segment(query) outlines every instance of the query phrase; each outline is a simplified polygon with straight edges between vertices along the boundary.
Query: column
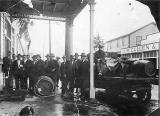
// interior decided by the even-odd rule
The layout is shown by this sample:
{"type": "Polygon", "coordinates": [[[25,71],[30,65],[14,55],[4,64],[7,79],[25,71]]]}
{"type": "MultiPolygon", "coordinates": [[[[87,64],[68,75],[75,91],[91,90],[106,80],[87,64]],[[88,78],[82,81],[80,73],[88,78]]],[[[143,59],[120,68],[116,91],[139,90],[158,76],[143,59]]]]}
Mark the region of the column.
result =
{"type": "MultiPolygon", "coordinates": [[[[160,109],[160,33],[159,33],[159,50],[158,50],[158,58],[159,58],[159,62],[158,62],[159,66],[158,66],[158,69],[159,69],[159,94],[158,94],[158,100],[159,100],[158,106],[159,106],[160,109]]],[[[159,5],[159,10],[158,11],[159,13],[158,14],[160,13],[160,2],[158,2],[158,5],[159,5]]],[[[159,23],[158,27],[159,26],[158,29],[160,29],[160,20],[159,21],[158,23],[159,23]]],[[[159,15],[159,19],[160,19],[160,15],[159,15]]],[[[160,31],[160,30],[159,31],[160,31]]]]}
{"type": "Polygon", "coordinates": [[[51,54],[51,21],[49,19],[49,54],[51,54]]]}
{"type": "Polygon", "coordinates": [[[90,0],[89,4],[90,6],[90,98],[94,99],[95,97],[94,81],[94,63],[93,52],[93,48],[94,34],[94,7],[95,3],[94,0],[90,0]]]}
{"type": "Polygon", "coordinates": [[[73,20],[69,20],[66,22],[66,26],[65,37],[65,54],[67,58],[68,61],[69,59],[71,54],[73,54],[73,20]]]}

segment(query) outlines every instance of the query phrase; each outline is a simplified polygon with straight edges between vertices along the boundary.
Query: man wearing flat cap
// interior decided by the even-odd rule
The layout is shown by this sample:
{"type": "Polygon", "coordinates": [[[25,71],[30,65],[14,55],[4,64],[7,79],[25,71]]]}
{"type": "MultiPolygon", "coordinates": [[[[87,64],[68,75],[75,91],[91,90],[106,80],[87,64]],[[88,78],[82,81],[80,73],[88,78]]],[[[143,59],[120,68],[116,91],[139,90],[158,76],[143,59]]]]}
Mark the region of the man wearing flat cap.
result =
{"type": "Polygon", "coordinates": [[[13,75],[15,76],[16,88],[17,89],[23,88],[23,70],[24,66],[23,65],[23,61],[21,59],[21,54],[18,54],[17,57],[17,61],[16,59],[13,63],[13,75]],[[20,84],[19,86],[19,82],[20,80],[20,84]]]}
{"type": "Polygon", "coordinates": [[[88,60],[87,59],[87,55],[84,53],[82,53],[81,56],[81,62],[79,67],[80,73],[80,77],[81,91],[81,96],[80,94],[81,99],[82,99],[86,98],[85,89],[86,88],[89,86],[89,83],[86,83],[89,81],[90,73],[90,64],[88,60]]]}
{"type": "Polygon", "coordinates": [[[10,78],[10,74],[9,76],[10,72],[11,64],[12,63],[11,56],[11,52],[9,51],[8,50],[7,54],[3,59],[2,70],[4,74],[5,78],[5,83],[6,89],[9,88],[10,78]]]}
{"type": "Polygon", "coordinates": [[[57,73],[59,69],[59,67],[58,63],[55,59],[54,60],[55,56],[52,52],[50,55],[50,60],[47,67],[48,72],[47,75],[50,76],[55,83],[57,82],[57,73]]]}
{"type": "Polygon", "coordinates": [[[74,55],[70,55],[70,59],[71,60],[67,61],[67,76],[69,80],[69,90],[72,94],[74,91],[74,86],[75,82],[74,84],[75,80],[76,66],[76,64],[74,60],[75,59],[74,55]]]}

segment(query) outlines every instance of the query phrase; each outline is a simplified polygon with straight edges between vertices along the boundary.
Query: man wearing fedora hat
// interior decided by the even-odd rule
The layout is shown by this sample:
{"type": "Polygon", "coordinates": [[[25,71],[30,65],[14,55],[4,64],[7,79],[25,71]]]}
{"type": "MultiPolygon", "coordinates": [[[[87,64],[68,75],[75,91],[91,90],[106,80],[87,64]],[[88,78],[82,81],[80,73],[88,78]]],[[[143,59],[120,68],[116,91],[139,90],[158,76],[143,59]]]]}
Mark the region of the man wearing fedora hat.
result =
{"type": "Polygon", "coordinates": [[[32,59],[31,61],[30,56],[31,55],[27,54],[26,68],[26,77],[29,78],[29,89],[31,89],[33,84],[33,80],[31,74],[32,76],[32,70],[34,65],[33,64],[32,59]]]}
{"type": "Polygon", "coordinates": [[[57,56],[56,59],[58,63],[59,67],[58,71],[57,72],[57,81],[56,84],[57,82],[57,87],[60,87],[58,85],[60,78],[61,75],[60,70],[61,64],[60,57],[57,56]]]}
{"type": "Polygon", "coordinates": [[[78,58],[79,56],[79,54],[77,53],[75,53],[75,60],[74,60],[76,64],[76,70],[75,79],[75,83],[76,93],[78,93],[79,84],[78,84],[80,79],[80,75],[79,66],[81,62],[82,61],[78,58]]]}
{"type": "Polygon", "coordinates": [[[54,58],[55,56],[52,52],[50,55],[50,60],[47,67],[48,72],[47,75],[51,77],[54,82],[57,82],[57,74],[59,67],[58,63],[54,58]]]}
{"type": "Polygon", "coordinates": [[[24,66],[23,65],[23,61],[21,59],[21,54],[18,54],[17,57],[17,61],[16,59],[13,63],[13,67],[12,71],[13,69],[13,74],[15,77],[16,89],[24,88],[23,87],[23,70],[24,66]],[[19,82],[20,80],[20,84],[19,86],[19,82]]]}
{"type": "Polygon", "coordinates": [[[75,77],[76,69],[76,64],[74,60],[75,59],[74,55],[70,55],[70,59],[71,60],[67,61],[67,75],[69,82],[69,90],[72,94],[74,91],[75,77]]]}
{"type": "Polygon", "coordinates": [[[84,53],[82,53],[81,56],[81,62],[79,67],[80,73],[80,77],[81,91],[81,96],[80,94],[81,99],[82,99],[86,98],[85,89],[86,88],[89,86],[88,80],[89,82],[90,68],[90,64],[88,60],[87,59],[87,55],[84,53]]]}
{"type": "Polygon", "coordinates": [[[6,89],[9,88],[10,78],[10,74],[9,76],[10,72],[11,64],[12,63],[11,56],[11,52],[9,51],[8,50],[7,54],[3,59],[2,69],[5,79],[5,87],[6,89]]]}
{"type": "Polygon", "coordinates": [[[28,74],[26,66],[27,58],[28,57],[24,54],[22,57],[23,69],[23,89],[27,89],[27,82],[28,74]]]}
{"type": "Polygon", "coordinates": [[[48,65],[48,63],[50,59],[50,55],[48,54],[44,57],[46,57],[45,63],[45,67],[49,66],[48,65]]]}
{"type": "Polygon", "coordinates": [[[95,63],[97,66],[99,73],[99,75],[102,75],[102,72],[101,71],[103,67],[102,65],[105,64],[105,52],[102,50],[103,46],[101,45],[99,45],[99,50],[95,52],[95,63]]]}
{"type": "Polygon", "coordinates": [[[35,62],[34,71],[35,69],[35,74],[34,75],[38,77],[40,76],[44,76],[45,74],[45,62],[41,59],[41,55],[39,54],[36,55],[37,61],[35,62]]]}
{"type": "Polygon", "coordinates": [[[63,61],[61,64],[60,70],[62,83],[62,89],[61,96],[63,97],[67,90],[68,79],[67,74],[67,69],[66,56],[65,55],[62,57],[63,61]]]}

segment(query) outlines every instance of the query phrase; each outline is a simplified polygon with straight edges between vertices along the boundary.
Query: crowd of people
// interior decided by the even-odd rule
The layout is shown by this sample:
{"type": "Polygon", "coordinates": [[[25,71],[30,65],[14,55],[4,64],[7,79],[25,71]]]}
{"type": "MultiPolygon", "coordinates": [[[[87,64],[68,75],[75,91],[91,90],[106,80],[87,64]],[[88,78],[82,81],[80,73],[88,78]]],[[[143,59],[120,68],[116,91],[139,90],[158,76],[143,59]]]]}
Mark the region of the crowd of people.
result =
{"type": "Polygon", "coordinates": [[[89,59],[88,61],[87,56],[84,52],[80,55],[77,54],[79,53],[75,53],[75,55],[70,55],[70,57],[68,61],[65,55],[62,57],[63,61],[64,62],[60,62],[61,57],[56,57],[53,53],[45,55],[46,59],[44,62],[41,58],[41,54],[33,55],[31,60],[30,55],[24,55],[18,54],[17,56],[9,51],[8,50],[7,56],[4,57],[3,60],[2,70],[5,77],[5,89],[14,89],[12,88],[19,89],[28,89],[32,91],[33,91],[34,83],[38,77],[43,76],[48,76],[55,82],[57,87],[59,87],[58,84],[59,80],[61,81],[62,85],[61,90],[62,88],[61,96],[64,97],[67,91],[68,92],[73,93],[78,91],[79,89],[81,92],[81,97],[84,97],[84,84],[86,79],[89,79],[89,74],[90,70],[89,59]],[[27,84],[27,80],[29,80],[29,85],[27,84]],[[81,59],[79,59],[79,56],[81,56],[81,59]],[[13,81],[14,79],[15,81],[14,83],[13,81]],[[14,85],[15,82],[15,86],[14,85]]]}

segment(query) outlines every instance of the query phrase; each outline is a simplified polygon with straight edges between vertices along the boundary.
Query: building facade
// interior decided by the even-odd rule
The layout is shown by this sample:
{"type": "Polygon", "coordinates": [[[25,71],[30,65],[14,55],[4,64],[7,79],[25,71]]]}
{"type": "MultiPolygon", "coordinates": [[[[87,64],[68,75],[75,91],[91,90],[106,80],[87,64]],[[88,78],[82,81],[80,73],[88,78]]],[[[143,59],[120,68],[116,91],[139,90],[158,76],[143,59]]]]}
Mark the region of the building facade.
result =
{"type": "Polygon", "coordinates": [[[148,59],[154,61],[158,70],[158,58],[159,40],[159,36],[160,34],[156,24],[155,23],[151,23],[134,31],[130,33],[120,37],[114,39],[106,42],[105,51],[110,52],[116,52],[122,56],[134,59],[148,59]]]}
{"type": "MultiPolygon", "coordinates": [[[[7,55],[7,51],[11,51],[12,54],[16,54],[17,55],[19,53],[23,55],[24,54],[28,54],[29,51],[28,46],[30,42],[30,40],[29,35],[27,30],[26,32],[26,30],[22,32],[23,31],[21,31],[24,26],[24,20],[27,20],[25,19],[14,19],[9,16],[9,14],[5,13],[0,13],[0,70],[1,68],[3,57],[5,57],[7,55]],[[23,25],[22,23],[23,21],[23,25]]],[[[1,73],[1,69],[0,71],[1,73]]]]}

